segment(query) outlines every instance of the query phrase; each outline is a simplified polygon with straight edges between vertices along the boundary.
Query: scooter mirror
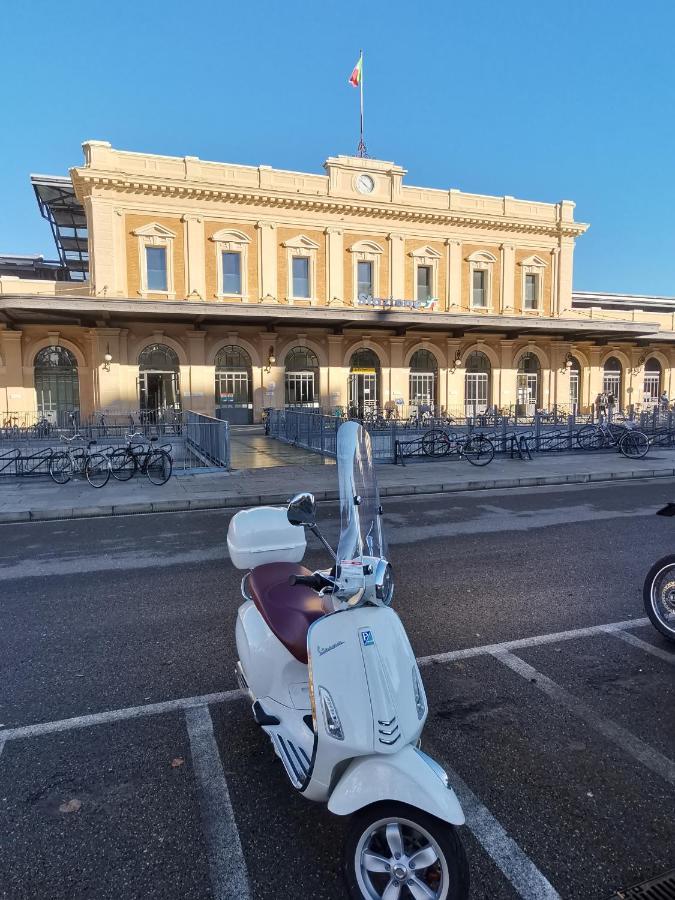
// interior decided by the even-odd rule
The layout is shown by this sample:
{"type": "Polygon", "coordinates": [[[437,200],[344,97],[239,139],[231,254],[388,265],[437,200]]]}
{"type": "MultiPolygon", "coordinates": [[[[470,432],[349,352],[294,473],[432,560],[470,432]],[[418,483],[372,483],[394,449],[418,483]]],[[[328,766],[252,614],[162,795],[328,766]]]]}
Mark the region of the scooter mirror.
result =
{"type": "Polygon", "coordinates": [[[293,525],[313,527],[316,523],[316,502],[313,494],[308,492],[298,494],[291,499],[288,506],[287,515],[289,523],[293,525]]]}

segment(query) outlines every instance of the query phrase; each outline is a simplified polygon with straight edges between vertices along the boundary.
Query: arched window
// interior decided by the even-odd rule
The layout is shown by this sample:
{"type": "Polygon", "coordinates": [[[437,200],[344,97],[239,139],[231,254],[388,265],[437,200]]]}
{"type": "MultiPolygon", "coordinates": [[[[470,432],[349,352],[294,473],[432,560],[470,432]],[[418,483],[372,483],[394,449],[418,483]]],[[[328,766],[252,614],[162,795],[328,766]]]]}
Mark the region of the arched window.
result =
{"type": "Polygon", "coordinates": [[[353,353],[350,360],[350,371],[348,389],[350,415],[362,416],[369,412],[373,412],[379,408],[379,386],[380,361],[376,353],[368,348],[360,348],[353,353]]]}
{"type": "Polygon", "coordinates": [[[465,368],[465,416],[475,416],[485,413],[490,403],[491,385],[491,366],[490,361],[486,354],[480,351],[473,351],[467,358],[465,368]]]}
{"type": "Polygon", "coordinates": [[[53,345],[44,348],[37,353],[34,360],[34,379],[38,412],[40,416],[59,426],[67,425],[68,412],[79,412],[79,381],[77,360],[71,351],[61,346],[53,345]]]}
{"type": "Polygon", "coordinates": [[[643,398],[635,398],[649,404],[658,402],[661,392],[661,380],[662,370],[659,362],[655,357],[651,357],[645,362],[644,373],[643,398]]]}
{"type": "Polygon", "coordinates": [[[252,387],[252,364],[250,356],[245,349],[237,345],[226,345],[219,350],[215,358],[215,397],[218,416],[232,424],[250,424],[253,420],[252,387]]]}
{"type": "Polygon", "coordinates": [[[138,359],[139,369],[138,388],[140,409],[147,412],[160,413],[168,409],[181,410],[180,393],[179,360],[175,351],[167,345],[157,343],[146,346],[141,352],[138,359]]]}
{"type": "Polygon", "coordinates": [[[285,402],[287,406],[300,407],[319,408],[319,363],[316,354],[306,346],[298,346],[291,349],[286,355],[284,364],[285,368],[285,402]]]}
{"type": "Polygon", "coordinates": [[[412,356],[410,362],[409,389],[409,402],[411,406],[415,407],[417,412],[432,412],[437,401],[438,363],[434,354],[426,349],[419,349],[412,356]]]}
{"type": "Polygon", "coordinates": [[[620,362],[617,358],[612,356],[607,359],[604,365],[603,372],[603,393],[607,395],[609,402],[620,407],[622,394],[622,367],[620,362]]]}
{"type": "Polygon", "coordinates": [[[576,415],[579,409],[580,403],[581,373],[581,366],[578,360],[572,356],[571,359],[571,365],[568,370],[569,374],[569,404],[570,406],[569,413],[576,415]]]}
{"type": "Polygon", "coordinates": [[[539,360],[536,354],[527,351],[520,357],[517,374],[517,410],[519,415],[533,415],[541,404],[541,369],[539,360]]]}

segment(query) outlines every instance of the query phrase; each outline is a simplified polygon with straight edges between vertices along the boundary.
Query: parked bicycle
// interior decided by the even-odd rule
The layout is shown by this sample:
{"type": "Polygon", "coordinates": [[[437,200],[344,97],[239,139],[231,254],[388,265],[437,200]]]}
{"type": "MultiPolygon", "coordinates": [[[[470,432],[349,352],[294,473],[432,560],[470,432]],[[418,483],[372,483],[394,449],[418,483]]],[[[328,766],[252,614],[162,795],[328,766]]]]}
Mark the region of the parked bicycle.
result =
{"type": "Polygon", "coordinates": [[[619,425],[602,421],[596,424],[587,425],[580,429],[577,435],[577,441],[581,449],[589,451],[616,446],[621,454],[629,458],[643,458],[648,453],[650,446],[649,438],[642,432],[626,425],[619,425]]]}
{"type": "Polygon", "coordinates": [[[112,452],[109,458],[113,477],[120,481],[128,481],[138,472],[145,474],[149,481],[158,486],[165,484],[171,476],[173,463],[171,455],[171,445],[167,444],[160,447],[154,446],[157,441],[156,435],[150,438],[149,443],[145,444],[145,436],[138,432],[127,434],[127,445],[112,452]],[[140,437],[143,443],[133,442],[140,437]]]}
{"type": "Polygon", "coordinates": [[[86,448],[73,446],[76,441],[85,441],[84,437],[77,432],[70,437],[63,435],[60,440],[67,444],[66,450],[52,455],[49,464],[49,474],[56,483],[65,485],[71,478],[84,475],[92,487],[101,488],[108,482],[111,472],[111,464],[109,458],[101,452],[91,452],[92,448],[96,445],[96,441],[89,441],[86,448]]]}
{"type": "Polygon", "coordinates": [[[490,463],[494,457],[495,451],[494,445],[491,440],[482,434],[460,435],[448,432],[440,428],[434,428],[425,433],[422,437],[422,449],[425,455],[434,457],[455,454],[462,458],[466,458],[468,462],[475,466],[484,466],[490,463]]]}

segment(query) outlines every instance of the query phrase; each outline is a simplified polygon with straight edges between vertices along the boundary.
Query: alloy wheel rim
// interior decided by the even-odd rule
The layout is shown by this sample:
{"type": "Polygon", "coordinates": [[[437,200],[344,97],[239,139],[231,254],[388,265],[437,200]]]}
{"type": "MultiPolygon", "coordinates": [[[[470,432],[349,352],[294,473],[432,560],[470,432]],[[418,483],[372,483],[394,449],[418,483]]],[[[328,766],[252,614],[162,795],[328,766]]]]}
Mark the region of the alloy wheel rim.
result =
{"type": "Polygon", "coordinates": [[[675,629],[675,567],[669,566],[658,573],[652,582],[651,597],[652,609],[659,619],[668,628],[675,629]]]}
{"type": "Polygon", "coordinates": [[[386,818],[372,824],[362,835],[357,846],[354,860],[357,880],[364,897],[370,900],[447,900],[449,877],[447,863],[439,845],[432,835],[419,825],[409,820],[400,818],[386,818]]]}

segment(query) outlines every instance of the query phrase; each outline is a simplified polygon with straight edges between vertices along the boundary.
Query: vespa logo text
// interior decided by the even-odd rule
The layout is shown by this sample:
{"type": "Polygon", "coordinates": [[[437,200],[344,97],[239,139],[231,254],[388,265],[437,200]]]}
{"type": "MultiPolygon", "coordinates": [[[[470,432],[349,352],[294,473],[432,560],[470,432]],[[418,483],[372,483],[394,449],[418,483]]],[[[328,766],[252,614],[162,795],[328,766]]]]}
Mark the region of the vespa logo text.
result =
{"type": "Polygon", "coordinates": [[[324,648],[319,645],[317,648],[319,656],[322,656],[327,653],[331,651],[344,644],[344,641],[339,641],[329,646],[324,648]]]}

